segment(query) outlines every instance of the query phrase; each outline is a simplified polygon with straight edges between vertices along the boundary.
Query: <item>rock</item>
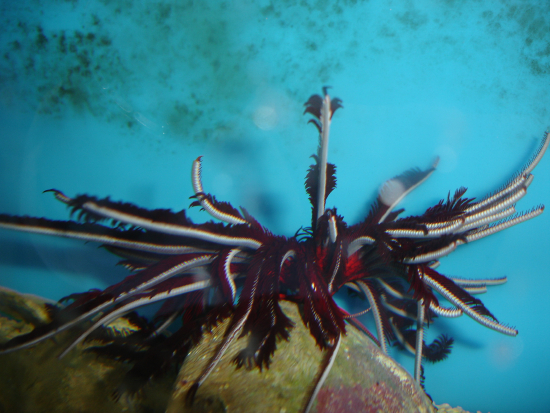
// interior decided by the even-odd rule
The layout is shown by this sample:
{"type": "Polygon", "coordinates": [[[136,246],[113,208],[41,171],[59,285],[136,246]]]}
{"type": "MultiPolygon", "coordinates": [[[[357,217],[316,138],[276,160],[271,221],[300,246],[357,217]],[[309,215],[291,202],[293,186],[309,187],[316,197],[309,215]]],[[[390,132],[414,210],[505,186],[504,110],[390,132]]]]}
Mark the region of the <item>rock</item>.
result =
{"type": "MultiPolygon", "coordinates": [[[[449,405],[450,404],[445,403],[443,404],[434,406],[437,408],[437,412],[440,413],[469,413],[468,411],[464,410],[459,406],[454,408],[449,405]]],[[[477,411],[477,413],[482,413],[479,411],[477,411]]]]}
{"type": "MultiPolygon", "coordinates": [[[[167,413],[230,412],[249,412],[256,411],[280,413],[300,412],[306,403],[323,359],[323,354],[302,322],[297,305],[287,302],[281,302],[282,309],[295,323],[289,342],[280,341],[269,369],[259,370],[236,369],[232,361],[236,355],[246,344],[245,338],[236,341],[228,350],[216,368],[199,389],[194,403],[190,407],[185,401],[186,392],[208,363],[223,335],[227,322],[219,326],[210,334],[205,335],[202,341],[190,354],[181,368],[174,394],[167,413]]],[[[377,345],[357,329],[348,325],[347,334],[343,339],[335,362],[310,411],[319,413],[332,412],[433,412],[432,402],[419,387],[408,373],[392,359],[381,352],[377,345]]]]}
{"type": "MultiPolygon", "coordinates": [[[[307,401],[324,356],[302,322],[297,304],[282,302],[283,311],[295,322],[289,342],[280,341],[269,369],[237,369],[232,361],[237,353],[246,345],[246,336],[232,344],[216,368],[199,389],[191,407],[185,400],[186,392],[211,358],[229,322],[223,323],[204,336],[200,344],[193,349],[182,366],[176,381],[175,372],[147,385],[138,397],[122,397],[116,402],[111,395],[131,366],[83,351],[95,343],[80,345],[60,361],[57,357],[82,329],[77,327],[62,333],[31,348],[0,355],[0,412],[33,412],[37,411],[60,412],[180,412],[265,412],[288,413],[301,411],[307,401]]],[[[436,411],[430,400],[405,370],[389,357],[384,355],[370,339],[352,326],[347,326],[347,334],[343,339],[333,367],[318,394],[311,412],[428,412],[436,411]]],[[[3,343],[10,338],[31,330],[34,326],[48,321],[48,313],[44,310],[43,301],[36,297],[22,295],[6,289],[0,289],[0,339],[3,343]]]]}
{"type": "MultiPolygon", "coordinates": [[[[0,355],[0,413],[9,412],[96,413],[144,412],[159,413],[164,412],[175,378],[175,374],[145,388],[140,398],[121,398],[116,402],[111,395],[129,369],[129,365],[82,351],[91,344],[77,347],[60,361],[57,357],[69,344],[81,330],[77,328],[62,333],[31,348],[0,355]]],[[[49,316],[44,307],[44,300],[34,296],[23,295],[7,289],[0,288],[0,339],[3,343],[15,336],[31,331],[34,326],[48,322],[49,316]]]]}

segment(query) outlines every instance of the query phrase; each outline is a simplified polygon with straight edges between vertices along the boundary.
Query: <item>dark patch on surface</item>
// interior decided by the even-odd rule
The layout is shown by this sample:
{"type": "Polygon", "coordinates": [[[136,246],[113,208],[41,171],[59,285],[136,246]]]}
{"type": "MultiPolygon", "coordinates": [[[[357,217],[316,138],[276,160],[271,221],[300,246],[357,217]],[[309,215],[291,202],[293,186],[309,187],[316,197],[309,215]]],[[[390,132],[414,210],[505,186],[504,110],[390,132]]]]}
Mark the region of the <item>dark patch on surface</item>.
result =
{"type": "MultiPolygon", "coordinates": [[[[413,2],[402,5],[377,17],[370,14],[367,1],[349,0],[336,4],[326,0],[303,0],[299,3],[288,0],[263,2],[263,8],[254,3],[204,2],[199,6],[193,1],[164,1],[142,4],[126,0],[102,1],[102,7],[81,15],[77,3],[73,7],[78,24],[53,30],[46,23],[49,9],[44,5],[26,15],[21,11],[19,19],[4,17],[5,37],[0,42],[2,48],[0,96],[5,102],[14,99],[25,101],[31,109],[64,117],[68,109],[86,111],[110,121],[117,121],[126,129],[145,125],[139,120],[144,118],[155,124],[169,127],[171,137],[181,141],[213,138],[219,128],[212,125],[212,119],[246,119],[251,115],[243,111],[242,105],[257,96],[259,83],[287,92],[287,98],[300,102],[314,84],[333,83],[348,64],[362,64],[369,71],[368,63],[372,56],[394,54],[397,62],[411,50],[406,49],[400,31],[423,33],[415,51],[425,54],[434,49],[441,51],[440,56],[450,53],[465,59],[464,39],[444,29],[448,24],[464,18],[468,8],[444,3],[432,21],[413,2]],[[364,23],[359,31],[356,24],[342,19],[351,9],[352,15],[364,23]],[[425,36],[430,24],[440,31],[430,40],[425,36]],[[299,50],[289,51],[285,41],[288,37],[299,50]],[[200,100],[191,98],[191,94],[200,95],[200,100]],[[144,100],[142,93],[150,93],[144,100]]],[[[508,6],[502,3],[501,8],[481,9],[474,17],[496,39],[523,34],[521,60],[534,76],[547,76],[550,71],[549,32],[550,6],[531,7],[518,4],[508,6]],[[512,20],[516,26],[511,29],[507,23],[512,20]]]]}
{"type": "Polygon", "coordinates": [[[188,104],[178,101],[175,101],[173,108],[173,112],[168,119],[168,122],[171,128],[181,129],[185,127],[192,127],[201,119],[205,112],[198,106],[196,104],[190,103],[190,107],[188,104]]]}
{"type": "Polygon", "coordinates": [[[391,29],[386,25],[382,25],[379,31],[379,35],[383,37],[395,37],[396,35],[396,31],[391,29]]]}
{"type": "Polygon", "coordinates": [[[156,21],[159,23],[164,23],[170,16],[172,12],[172,6],[169,4],[163,4],[161,3],[156,5],[157,9],[156,10],[156,21]]]}
{"type": "Polygon", "coordinates": [[[37,33],[35,41],[35,44],[38,49],[42,49],[46,47],[48,42],[48,38],[44,35],[43,30],[40,26],[36,28],[37,33]]]}
{"type": "MultiPolygon", "coordinates": [[[[290,79],[305,78],[314,83],[330,81],[342,67],[338,62],[350,49],[340,50],[326,27],[339,30],[346,25],[332,16],[345,12],[343,5],[332,5],[327,0],[305,1],[301,7],[287,0],[280,2],[269,2],[262,8],[255,5],[236,5],[230,2],[202,4],[199,8],[193,1],[175,2],[164,1],[142,5],[123,0],[114,2],[102,1],[101,13],[92,9],[88,15],[76,15],[72,25],[53,30],[34,22],[38,18],[48,19],[46,6],[29,14],[21,11],[19,20],[5,20],[12,40],[9,48],[5,47],[3,71],[16,87],[0,94],[5,101],[14,98],[26,101],[31,110],[62,117],[70,110],[86,111],[110,121],[118,120],[126,128],[137,124],[131,120],[136,116],[170,128],[172,137],[185,140],[210,139],[220,131],[234,127],[211,126],[212,118],[243,117],[242,108],[233,103],[246,101],[256,94],[257,85],[250,81],[250,65],[270,54],[281,55],[281,66],[269,74],[260,73],[263,82],[284,85],[290,79]],[[285,29],[295,38],[302,38],[304,26],[309,27],[302,61],[293,62],[281,48],[281,39],[267,36],[276,27],[285,29]],[[131,98],[142,90],[144,84],[156,85],[156,100],[135,105],[131,98]],[[298,17],[304,14],[303,8],[317,12],[331,8],[331,14],[320,24],[314,16],[304,22],[298,17]],[[241,31],[251,26],[256,26],[249,42],[234,41],[241,31]],[[331,49],[332,61],[315,64],[327,53],[326,44],[331,49]],[[188,98],[193,92],[201,96],[200,102],[188,98]],[[125,23],[134,34],[121,29],[125,23]],[[258,27],[266,28],[259,37],[258,27]]],[[[303,90],[295,91],[300,100],[309,90],[305,85],[303,90]]]]}
{"type": "Polygon", "coordinates": [[[275,7],[272,1],[270,4],[264,7],[260,8],[260,12],[262,16],[267,17],[277,17],[276,14],[275,7]]]}
{"type": "Polygon", "coordinates": [[[417,30],[428,22],[428,19],[426,15],[419,12],[413,9],[414,10],[409,10],[403,13],[396,13],[395,16],[398,21],[408,29],[417,30]]]}
{"type": "Polygon", "coordinates": [[[528,60],[529,68],[532,74],[539,76],[542,75],[546,75],[550,73],[550,64],[541,64],[539,60],[533,59],[526,59],[528,60]]]}
{"type": "MultiPolygon", "coordinates": [[[[12,52],[2,65],[2,71],[13,80],[13,86],[6,91],[10,94],[19,93],[18,99],[26,102],[31,110],[50,115],[62,116],[69,107],[79,112],[87,110],[98,115],[103,109],[101,80],[117,77],[117,70],[120,66],[116,51],[106,48],[105,41],[98,42],[98,35],[95,31],[67,30],[46,30],[40,25],[33,25],[21,21],[7,28],[7,36],[15,39],[10,42],[12,52]],[[95,64],[101,60],[102,65],[95,64]]],[[[8,98],[2,89],[1,96],[4,100],[8,98]]],[[[97,17],[90,19],[96,22],[99,26],[99,21],[97,17]]],[[[106,39],[108,34],[102,34],[101,39],[106,39]]]]}
{"type": "Polygon", "coordinates": [[[317,49],[317,44],[313,41],[310,41],[306,42],[306,48],[311,51],[316,51],[317,49]]]}
{"type": "Polygon", "coordinates": [[[491,10],[484,11],[481,15],[485,21],[490,32],[496,36],[509,37],[514,37],[518,36],[523,39],[523,43],[524,47],[520,49],[520,58],[527,67],[532,75],[539,76],[550,74],[550,3],[546,2],[540,2],[537,8],[526,2],[511,5],[502,9],[502,11],[495,15],[491,10]],[[504,21],[512,23],[505,26],[504,21]]]}

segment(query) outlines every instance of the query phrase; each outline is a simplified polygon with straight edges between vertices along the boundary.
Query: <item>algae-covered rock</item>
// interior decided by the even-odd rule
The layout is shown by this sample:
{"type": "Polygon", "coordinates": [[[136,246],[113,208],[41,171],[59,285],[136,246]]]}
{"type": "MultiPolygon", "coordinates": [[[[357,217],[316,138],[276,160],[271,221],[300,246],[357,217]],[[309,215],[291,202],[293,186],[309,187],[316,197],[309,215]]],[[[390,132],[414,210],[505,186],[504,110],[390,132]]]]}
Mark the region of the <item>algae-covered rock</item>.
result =
{"type": "MultiPolygon", "coordinates": [[[[445,403],[440,405],[436,405],[437,411],[439,413],[470,413],[459,406],[452,408],[449,404],[445,403]]],[[[477,411],[477,413],[482,413],[479,411],[477,411]]]]}
{"type": "MultiPolygon", "coordinates": [[[[128,365],[83,351],[89,345],[80,347],[70,352],[60,361],[57,357],[81,329],[77,331],[70,331],[62,333],[31,348],[0,355],[0,413],[37,412],[73,413],[164,412],[171,392],[175,374],[145,388],[141,397],[135,399],[122,397],[116,402],[111,395],[129,369],[128,365]]],[[[44,306],[44,300],[34,296],[19,294],[7,289],[0,288],[0,341],[4,342],[18,335],[31,331],[35,326],[49,321],[49,315],[44,306]]]]}
{"type": "MultiPolygon", "coordinates": [[[[247,337],[238,340],[230,346],[221,361],[199,389],[191,407],[186,401],[187,390],[204,369],[220,342],[228,322],[219,325],[192,350],[180,370],[177,381],[175,371],[147,385],[138,397],[123,397],[115,401],[111,395],[131,366],[83,350],[92,344],[80,345],[60,361],[57,357],[82,328],[71,329],[28,349],[20,350],[0,356],[0,412],[165,412],[270,412],[283,413],[298,412],[303,409],[322,364],[324,355],[302,322],[297,305],[283,301],[282,309],[295,323],[289,342],[280,341],[269,369],[257,370],[236,369],[233,358],[246,344],[247,337]]],[[[372,341],[353,327],[348,326],[334,364],[313,405],[312,412],[433,412],[432,403],[407,372],[390,358],[382,354],[372,341]]],[[[0,340],[4,342],[15,336],[29,331],[36,325],[47,322],[49,317],[40,298],[21,295],[4,289],[0,291],[0,340]]]]}
{"type": "MultiPolygon", "coordinates": [[[[307,402],[307,398],[318,374],[324,355],[302,322],[297,305],[285,301],[281,305],[283,310],[295,323],[289,342],[280,341],[269,369],[257,370],[236,369],[233,360],[238,352],[246,345],[246,338],[240,339],[231,346],[216,368],[198,390],[193,406],[186,405],[185,398],[188,389],[206,366],[221,340],[227,323],[223,324],[204,337],[202,341],[190,354],[181,368],[173,398],[167,411],[171,413],[182,412],[275,412],[299,412],[307,402]]],[[[352,326],[347,326],[347,334],[343,339],[334,364],[316,399],[312,412],[324,413],[329,412],[430,412],[435,411],[430,400],[407,372],[392,359],[382,353],[372,341],[352,326]]]]}

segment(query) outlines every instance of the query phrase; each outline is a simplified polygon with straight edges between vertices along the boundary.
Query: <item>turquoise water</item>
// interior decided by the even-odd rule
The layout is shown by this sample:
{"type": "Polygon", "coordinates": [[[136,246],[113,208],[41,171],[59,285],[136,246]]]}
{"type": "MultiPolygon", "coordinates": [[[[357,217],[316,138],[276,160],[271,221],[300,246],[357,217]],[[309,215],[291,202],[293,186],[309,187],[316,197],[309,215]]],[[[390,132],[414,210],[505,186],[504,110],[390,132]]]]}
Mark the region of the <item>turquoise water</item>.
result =
{"type": "MultiPolygon", "coordinates": [[[[310,209],[302,182],[317,144],[317,132],[302,114],[304,101],[324,85],[332,85],[331,94],[342,99],[345,108],[334,115],[328,159],[337,165],[338,186],[328,200],[351,224],[364,217],[381,183],[411,167],[427,168],[438,154],[441,158],[437,172],[402,204],[410,213],[419,213],[462,185],[468,187],[468,196],[482,196],[503,184],[528,160],[550,122],[550,4],[546,1],[363,1],[151,2],[117,1],[89,2],[36,1],[2,2],[0,48],[0,174],[0,212],[67,219],[67,210],[42,190],[56,187],[71,196],[86,193],[129,201],[148,208],[186,209],[189,203],[191,162],[202,154],[204,189],[235,205],[241,205],[273,232],[289,236],[310,222],[310,209]]],[[[481,299],[499,321],[516,327],[520,333],[514,339],[484,328],[468,318],[438,321],[429,334],[449,333],[456,343],[449,360],[435,365],[425,364],[426,389],[437,402],[485,412],[547,411],[550,404],[546,372],[550,366],[547,295],[550,285],[547,270],[550,221],[549,214],[462,248],[442,260],[442,274],[475,278],[508,276],[508,284],[492,288],[481,299]]],[[[77,242],[3,231],[0,235],[0,285],[54,299],[94,287],[103,288],[127,274],[106,251],[77,242]]],[[[516,209],[525,210],[542,203],[550,206],[550,165],[549,154],[534,171],[535,181],[516,209]]],[[[393,357],[412,371],[412,358],[393,349],[393,357]]],[[[191,215],[197,221],[208,219],[196,209],[191,215]]]]}

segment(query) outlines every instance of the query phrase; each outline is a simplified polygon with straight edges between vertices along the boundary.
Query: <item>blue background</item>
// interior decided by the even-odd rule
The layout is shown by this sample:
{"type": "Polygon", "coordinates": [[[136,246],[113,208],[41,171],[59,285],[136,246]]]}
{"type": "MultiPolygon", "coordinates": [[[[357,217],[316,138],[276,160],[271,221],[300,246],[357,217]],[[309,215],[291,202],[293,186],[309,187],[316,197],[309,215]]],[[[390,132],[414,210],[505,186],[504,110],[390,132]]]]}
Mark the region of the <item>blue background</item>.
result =
{"type": "MultiPolygon", "coordinates": [[[[303,184],[311,154],[316,152],[317,132],[302,114],[304,101],[324,85],[332,85],[331,94],[342,99],[345,107],[334,115],[328,159],[337,165],[338,186],[328,200],[352,224],[364,217],[382,182],[412,167],[427,168],[437,154],[442,158],[435,174],[402,203],[409,213],[419,213],[462,185],[469,188],[467,195],[480,197],[504,184],[531,157],[550,121],[550,2],[546,1],[300,1],[91,1],[37,1],[18,2],[2,1],[0,47],[0,212],[67,219],[67,209],[42,190],[57,187],[70,196],[85,193],[133,202],[144,207],[181,209],[189,206],[191,163],[202,154],[204,189],[233,204],[243,206],[273,232],[289,236],[310,223],[310,210],[303,184]]],[[[487,412],[548,411],[550,404],[549,380],[548,261],[550,218],[547,214],[486,239],[462,247],[443,260],[439,271],[447,275],[476,278],[508,276],[508,284],[492,288],[481,299],[501,322],[517,327],[519,334],[515,339],[484,328],[468,318],[438,321],[430,330],[431,339],[442,331],[454,337],[456,344],[448,361],[426,366],[426,388],[436,402],[487,412]]],[[[110,255],[91,244],[4,231],[0,232],[0,285],[54,299],[94,287],[103,288],[127,274],[110,255]]],[[[516,209],[525,210],[542,203],[550,204],[550,159],[544,159],[534,172],[535,180],[516,209]]],[[[393,349],[393,357],[412,371],[412,358],[393,349]]],[[[195,209],[190,215],[199,222],[209,217],[195,209]]]]}

